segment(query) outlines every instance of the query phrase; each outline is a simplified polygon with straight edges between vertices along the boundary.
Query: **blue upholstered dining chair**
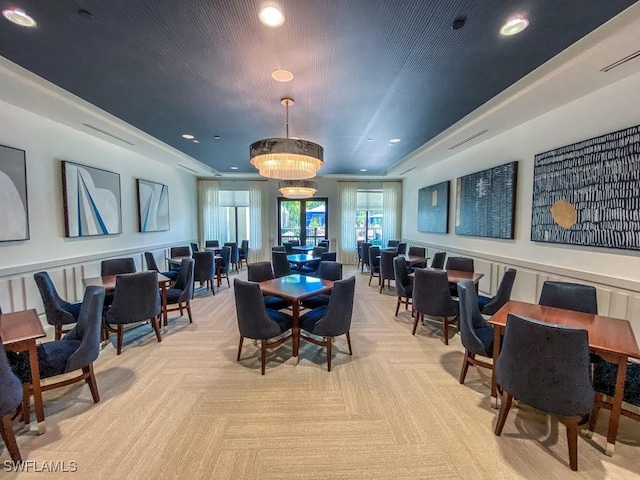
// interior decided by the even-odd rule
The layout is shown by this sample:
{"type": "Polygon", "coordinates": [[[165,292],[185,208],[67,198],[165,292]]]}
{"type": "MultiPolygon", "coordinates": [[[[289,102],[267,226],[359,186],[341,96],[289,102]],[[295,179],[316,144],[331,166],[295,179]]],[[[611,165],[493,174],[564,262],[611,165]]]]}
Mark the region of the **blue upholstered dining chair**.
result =
{"type": "Polygon", "coordinates": [[[570,465],[571,470],[577,471],[577,443],[578,429],[585,424],[594,405],[594,390],[591,384],[590,373],[588,334],[586,330],[540,322],[509,314],[500,356],[494,368],[498,386],[502,389],[501,407],[495,427],[495,434],[500,436],[514,398],[532,407],[555,416],[566,426],[570,465]]]}
{"type": "Polygon", "coordinates": [[[539,301],[539,305],[543,305],[597,315],[598,311],[596,291],[595,287],[575,283],[552,281],[544,281],[539,301]]]}
{"type": "Polygon", "coordinates": [[[156,272],[147,271],[117,276],[113,302],[105,315],[105,325],[108,331],[117,333],[117,355],[121,354],[124,332],[124,325],[137,323],[149,320],[159,342],[162,341],[159,328],[161,305],[157,276],[156,272]]]}
{"type": "Polygon", "coordinates": [[[193,277],[195,282],[199,282],[202,287],[203,281],[206,285],[207,290],[210,288],[213,295],[215,295],[214,279],[216,276],[216,266],[214,254],[212,251],[204,251],[202,252],[197,252],[192,255],[192,259],[194,260],[194,275],[193,277]]]}
{"type": "Polygon", "coordinates": [[[225,242],[222,247],[227,247],[225,246],[231,247],[231,255],[230,257],[231,265],[236,272],[238,271],[239,255],[238,248],[238,244],[235,242],[225,242]]]}
{"type": "Polygon", "coordinates": [[[220,252],[220,258],[216,266],[217,270],[216,275],[219,275],[220,278],[225,278],[229,288],[230,286],[229,276],[233,263],[233,248],[226,244],[222,248],[220,252]]]}
{"type": "Polygon", "coordinates": [[[190,246],[192,254],[198,252],[199,252],[199,248],[197,243],[191,241],[190,246]]]}
{"type": "Polygon", "coordinates": [[[510,300],[512,290],[516,275],[516,269],[509,268],[504,274],[497,291],[495,297],[478,296],[478,305],[483,315],[493,315],[510,300]]]}
{"type": "Polygon", "coordinates": [[[267,309],[262,299],[263,295],[258,284],[254,282],[244,282],[235,277],[234,282],[234,290],[237,318],[240,337],[238,350],[237,361],[240,361],[244,338],[248,338],[261,341],[261,374],[265,375],[266,357],[266,348],[276,348],[282,345],[291,338],[292,319],[290,315],[276,310],[267,309]]]}
{"type": "MultiPolygon", "coordinates": [[[[254,282],[259,283],[264,281],[271,280],[275,278],[274,272],[271,263],[267,261],[257,262],[247,265],[247,280],[250,282],[254,282]]],[[[263,300],[267,309],[280,310],[289,306],[289,302],[276,296],[264,295],[263,300]]]]}
{"type": "Polygon", "coordinates": [[[300,317],[301,337],[313,344],[327,348],[327,370],[331,372],[332,350],[333,338],[345,334],[349,350],[349,355],[352,355],[350,332],[355,290],[355,276],[347,279],[336,281],[334,285],[328,305],[314,309],[300,317]],[[321,341],[316,337],[322,337],[321,341]]]}
{"type": "Polygon", "coordinates": [[[181,317],[183,314],[183,309],[187,310],[189,322],[193,323],[190,301],[193,297],[194,289],[194,272],[195,260],[191,259],[182,259],[179,274],[175,282],[166,292],[166,301],[167,305],[177,305],[172,308],[167,308],[167,312],[179,310],[181,317]]]}
{"type": "MultiPolygon", "coordinates": [[[[318,276],[320,279],[332,281],[337,281],[342,279],[343,271],[342,264],[334,261],[321,261],[318,268],[318,276]]],[[[317,294],[304,300],[301,303],[303,307],[311,309],[317,308],[328,305],[331,297],[331,292],[317,294]]]]}
{"type": "Polygon", "coordinates": [[[62,326],[76,323],[81,309],[81,302],[74,303],[70,303],[60,298],[54,286],[48,273],[44,271],[34,274],[34,279],[37,285],[44,305],[47,322],[55,328],[55,340],[59,340],[65,331],[62,326]]]}
{"type": "Polygon", "coordinates": [[[191,256],[192,252],[191,253],[191,248],[188,246],[179,246],[177,247],[171,247],[170,252],[170,256],[173,257],[179,257],[183,256],[186,257],[191,256]]]}
{"type": "Polygon", "coordinates": [[[445,264],[446,252],[438,252],[434,254],[430,267],[433,268],[439,269],[443,269],[445,264]]]}
{"type": "Polygon", "coordinates": [[[450,290],[447,273],[443,271],[424,269],[416,269],[414,273],[413,302],[413,308],[415,312],[414,323],[412,335],[415,335],[418,324],[423,319],[425,314],[438,317],[442,317],[443,323],[444,343],[448,346],[449,336],[449,332],[448,328],[450,323],[455,323],[458,313],[458,304],[453,301],[450,290]]]}
{"type": "MultiPolygon", "coordinates": [[[[405,310],[407,310],[410,303],[412,306],[413,283],[409,276],[406,261],[404,256],[398,256],[393,258],[394,276],[395,281],[396,293],[398,297],[395,315],[396,317],[398,315],[400,304],[404,302],[405,306],[405,310]]],[[[412,308],[412,314],[413,312],[413,306],[412,308]]]]}
{"type": "Polygon", "coordinates": [[[156,271],[167,277],[172,281],[175,281],[177,277],[179,272],[174,270],[159,272],[159,270],[156,262],[153,253],[149,252],[145,252],[144,255],[148,270],[156,271]]]}
{"type": "Polygon", "coordinates": [[[474,260],[470,258],[464,257],[448,257],[446,263],[446,269],[453,270],[468,272],[474,272],[474,260]]]}
{"type": "Polygon", "coordinates": [[[370,287],[371,281],[374,277],[377,277],[379,281],[379,285],[381,284],[380,279],[380,259],[381,251],[379,247],[375,246],[370,246],[368,249],[368,264],[370,275],[368,286],[369,285],[370,287]]]}
{"type": "Polygon", "coordinates": [[[242,268],[242,262],[243,262],[248,265],[249,244],[249,240],[242,240],[241,245],[238,251],[239,261],[239,267],[242,268]]]}
{"type": "Polygon", "coordinates": [[[272,251],[272,261],[274,273],[275,277],[278,278],[292,274],[287,257],[287,253],[279,251],[272,251]]]}
{"type": "Polygon", "coordinates": [[[217,248],[221,245],[219,245],[219,240],[206,240],[205,243],[205,248],[217,248]]]}
{"type": "Polygon", "coordinates": [[[398,245],[397,250],[397,254],[402,255],[406,254],[407,247],[407,243],[405,242],[400,242],[398,245]]]}
{"type": "Polygon", "coordinates": [[[473,281],[469,280],[465,280],[458,283],[457,286],[459,301],[459,327],[462,345],[465,347],[465,354],[459,379],[459,384],[464,384],[469,365],[479,366],[493,370],[492,364],[476,358],[476,354],[485,357],[492,358],[493,354],[494,332],[493,328],[483,317],[479,309],[477,297],[473,281]]]}
{"type": "Polygon", "coordinates": [[[20,381],[13,372],[9,364],[5,350],[0,338],[0,418],[2,422],[0,426],[0,432],[11,458],[14,463],[22,462],[21,454],[17,444],[12,424],[12,418],[21,404],[23,393],[23,389],[20,381]]]}
{"type": "Polygon", "coordinates": [[[400,243],[400,241],[398,240],[388,240],[387,244],[387,248],[393,248],[397,249],[400,243]]]}
{"type": "Polygon", "coordinates": [[[361,248],[362,262],[360,266],[361,272],[361,274],[364,270],[365,264],[369,270],[369,249],[371,248],[372,244],[368,242],[364,242],[361,244],[361,248]]]}
{"type": "Polygon", "coordinates": [[[426,268],[426,248],[423,247],[411,246],[408,251],[408,255],[411,256],[421,257],[425,258],[425,261],[421,263],[415,263],[411,266],[411,270],[418,268],[426,268]]]}
{"type": "MultiPolygon", "coordinates": [[[[93,363],[98,357],[100,350],[100,341],[101,325],[105,292],[104,288],[96,286],[90,286],[85,290],[81,310],[75,327],[60,340],[40,344],[37,348],[40,378],[46,379],[76,371],[82,369],[82,373],[71,379],[66,378],[58,382],[42,385],[41,390],[46,391],[84,380],[88,384],[94,402],[98,403],[100,399],[96,380],[93,369],[93,363]]],[[[30,396],[33,390],[31,383],[31,372],[29,360],[29,352],[25,351],[10,357],[12,368],[22,383],[23,396],[22,411],[25,424],[29,424],[30,414],[30,396]]]]}
{"type": "Polygon", "coordinates": [[[391,250],[382,250],[380,253],[379,271],[380,283],[379,293],[382,293],[386,279],[389,288],[391,288],[390,282],[393,280],[395,281],[394,266],[394,258],[398,255],[395,251],[391,250]]]}
{"type": "Polygon", "coordinates": [[[101,261],[101,276],[115,275],[131,273],[136,273],[136,268],[135,263],[133,258],[118,258],[114,259],[109,259],[101,261]]]}

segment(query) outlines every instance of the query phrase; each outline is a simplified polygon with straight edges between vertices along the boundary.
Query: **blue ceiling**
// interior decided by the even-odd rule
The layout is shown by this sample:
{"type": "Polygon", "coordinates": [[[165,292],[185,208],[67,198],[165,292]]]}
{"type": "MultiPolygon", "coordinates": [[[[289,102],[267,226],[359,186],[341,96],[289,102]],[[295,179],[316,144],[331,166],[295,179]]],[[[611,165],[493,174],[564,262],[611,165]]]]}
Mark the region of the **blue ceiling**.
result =
{"type": "Polygon", "coordinates": [[[0,0],[0,8],[21,7],[39,22],[34,29],[21,28],[0,18],[0,55],[20,65],[196,159],[220,171],[257,172],[249,163],[249,145],[258,139],[285,136],[285,111],[279,100],[288,95],[296,101],[290,112],[290,135],[319,143],[325,148],[325,164],[318,174],[359,174],[362,167],[370,174],[380,173],[570,45],[635,2],[627,0],[435,0],[282,0],[278,2],[287,20],[281,28],[268,28],[258,21],[261,0],[88,0],[84,1],[0,0]],[[498,32],[504,21],[518,13],[530,19],[530,27],[515,37],[501,37],[498,32]],[[270,77],[274,69],[292,70],[295,79],[288,83],[278,83],[270,77]],[[451,23],[460,15],[467,18],[463,29],[454,30],[451,23]],[[182,139],[182,133],[192,133],[201,143],[182,139]],[[83,9],[92,13],[91,19],[77,13],[83,9]],[[401,142],[390,147],[391,138],[401,138],[401,142]]]}

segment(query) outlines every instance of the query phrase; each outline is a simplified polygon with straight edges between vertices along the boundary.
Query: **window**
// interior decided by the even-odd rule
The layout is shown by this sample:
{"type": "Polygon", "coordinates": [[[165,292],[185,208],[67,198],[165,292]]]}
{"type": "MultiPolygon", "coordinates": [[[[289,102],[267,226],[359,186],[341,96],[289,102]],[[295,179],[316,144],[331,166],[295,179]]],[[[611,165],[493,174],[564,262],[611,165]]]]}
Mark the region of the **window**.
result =
{"type": "Polygon", "coordinates": [[[239,245],[242,240],[249,239],[250,231],[249,208],[249,191],[219,191],[219,208],[220,216],[219,220],[220,236],[221,243],[228,242],[235,242],[239,245]]]}
{"type": "Polygon", "coordinates": [[[382,245],[383,231],[383,195],[382,190],[358,190],[357,195],[356,228],[356,240],[366,241],[375,245],[382,245]]]}
{"type": "Polygon", "coordinates": [[[328,238],[327,225],[327,206],[328,202],[326,198],[321,198],[310,200],[294,200],[283,198],[278,198],[279,210],[278,208],[279,224],[278,241],[280,245],[284,241],[299,240],[301,245],[317,245],[320,240],[328,238]]]}

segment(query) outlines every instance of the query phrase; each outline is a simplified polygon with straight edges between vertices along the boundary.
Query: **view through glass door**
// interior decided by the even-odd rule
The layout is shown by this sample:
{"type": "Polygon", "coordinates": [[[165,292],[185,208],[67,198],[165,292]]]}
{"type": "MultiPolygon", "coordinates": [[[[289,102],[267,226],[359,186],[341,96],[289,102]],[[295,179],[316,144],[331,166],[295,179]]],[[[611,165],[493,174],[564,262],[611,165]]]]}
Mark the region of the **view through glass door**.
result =
{"type": "Polygon", "coordinates": [[[279,226],[278,239],[279,244],[293,240],[298,240],[301,245],[316,245],[322,240],[328,238],[327,223],[327,213],[328,198],[319,198],[307,200],[293,200],[280,197],[278,200],[278,222],[279,226]]]}

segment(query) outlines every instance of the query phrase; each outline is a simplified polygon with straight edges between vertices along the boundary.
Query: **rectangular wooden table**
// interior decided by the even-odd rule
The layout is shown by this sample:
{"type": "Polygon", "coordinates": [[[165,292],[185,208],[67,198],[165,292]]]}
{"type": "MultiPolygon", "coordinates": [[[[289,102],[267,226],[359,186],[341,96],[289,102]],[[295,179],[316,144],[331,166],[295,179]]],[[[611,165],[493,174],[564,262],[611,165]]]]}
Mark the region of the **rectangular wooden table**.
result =
{"type": "Polygon", "coordinates": [[[265,281],[259,283],[261,289],[263,293],[281,298],[288,301],[292,306],[293,328],[292,326],[293,349],[293,356],[298,357],[300,334],[299,320],[300,314],[300,301],[318,294],[326,292],[333,288],[335,282],[305,275],[294,274],[274,279],[265,281]]]}
{"type": "MultiPolygon", "coordinates": [[[[501,344],[501,339],[506,327],[508,315],[513,314],[552,324],[562,325],[580,328],[587,330],[590,350],[608,361],[618,365],[618,370],[607,438],[606,455],[613,455],[621,410],[626,376],[628,358],[640,359],[640,350],[629,321],[625,320],[516,301],[508,301],[488,322],[494,326],[494,340],[493,361],[495,366],[499,356],[501,344]]],[[[497,409],[497,387],[494,368],[492,377],[491,394],[493,407],[497,409]]]]}
{"type": "MultiPolygon", "coordinates": [[[[16,352],[29,351],[29,357],[35,408],[38,425],[37,424],[39,434],[45,433],[46,429],[44,421],[44,411],[41,388],[39,366],[37,351],[36,339],[45,337],[46,333],[35,309],[29,310],[0,314],[0,336],[5,347],[8,350],[16,352]]],[[[23,418],[26,426],[30,423],[29,417],[23,411],[23,418]]]]}
{"type": "MultiPolygon", "coordinates": [[[[176,257],[167,258],[167,262],[171,265],[171,264],[175,265],[179,267],[183,259],[192,259],[192,256],[174,256],[176,257]]],[[[221,284],[221,273],[217,267],[218,263],[222,258],[220,255],[214,254],[214,260],[216,267],[216,283],[219,288],[221,284]]],[[[207,251],[222,250],[218,248],[214,249],[210,247],[209,249],[204,249],[207,251]]]]}
{"type": "MultiPolygon", "coordinates": [[[[427,270],[440,271],[446,271],[449,283],[457,284],[459,282],[463,280],[472,280],[475,286],[477,293],[478,289],[478,282],[484,275],[483,273],[473,272],[469,272],[454,270],[450,270],[437,269],[429,267],[427,270]]],[[[412,278],[415,276],[414,273],[410,273],[408,277],[412,278]]]]}

